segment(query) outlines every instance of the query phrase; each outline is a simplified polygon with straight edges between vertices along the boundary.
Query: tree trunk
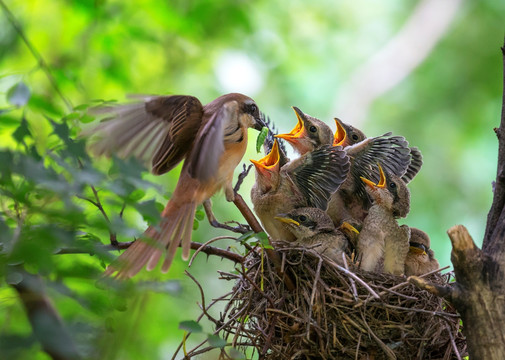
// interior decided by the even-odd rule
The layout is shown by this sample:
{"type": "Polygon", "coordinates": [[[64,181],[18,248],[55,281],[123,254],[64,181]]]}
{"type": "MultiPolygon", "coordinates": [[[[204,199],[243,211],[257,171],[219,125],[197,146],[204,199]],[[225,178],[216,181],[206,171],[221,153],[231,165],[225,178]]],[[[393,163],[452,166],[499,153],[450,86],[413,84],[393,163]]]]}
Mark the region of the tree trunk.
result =
{"type": "Polygon", "coordinates": [[[461,315],[463,323],[463,331],[466,337],[470,359],[505,360],[505,44],[502,51],[504,70],[504,93],[502,101],[502,110],[500,127],[494,129],[499,142],[497,174],[493,189],[494,193],[493,202],[488,215],[482,250],[477,247],[465,227],[461,225],[455,226],[447,231],[452,243],[451,260],[454,266],[456,282],[446,287],[429,284],[422,279],[415,277],[411,277],[412,282],[428,291],[447,298],[452,302],[461,315]]]}

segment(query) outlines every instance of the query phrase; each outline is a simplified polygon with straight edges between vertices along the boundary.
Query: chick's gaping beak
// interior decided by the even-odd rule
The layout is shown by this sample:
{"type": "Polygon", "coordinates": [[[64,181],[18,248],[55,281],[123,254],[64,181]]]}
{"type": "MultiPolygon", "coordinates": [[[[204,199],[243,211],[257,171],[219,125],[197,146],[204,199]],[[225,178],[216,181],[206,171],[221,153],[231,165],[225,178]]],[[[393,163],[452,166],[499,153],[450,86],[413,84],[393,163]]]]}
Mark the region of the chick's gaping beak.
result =
{"type": "Polygon", "coordinates": [[[373,182],[363,177],[360,177],[363,182],[373,189],[378,188],[384,188],[386,183],[386,180],[384,172],[380,164],[378,164],[380,175],[380,179],[378,183],[376,184],[373,182]]]}
{"type": "Polygon", "coordinates": [[[292,142],[305,136],[306,132],[304,124],[304,120],[305,116],[303,112],[298,108],[294,106],[292,107],[296,114],[298,123],[297,124],[291,131],[290,133],[276,135],[275,137],[284,139],[290,142],[292,142]]]}
{"type": "Polygon", "coordinates": [[[333,146],[342,146],[344,147],[348,145],[347,142],[347,134],[339,119],[338,118],[334,118],[336,124],[336,128],[337,128],[335,133],[334,136],[333,146]]]}
{"type": "Polygon", "coordinates": [[[264,174],[270,172],[277,170],[279,166],[280,157],[278,141],[275,140],[270,153],[261,159],[256,161],[257,160],[250,159],[250,160],[258,171],[264,174]]]}

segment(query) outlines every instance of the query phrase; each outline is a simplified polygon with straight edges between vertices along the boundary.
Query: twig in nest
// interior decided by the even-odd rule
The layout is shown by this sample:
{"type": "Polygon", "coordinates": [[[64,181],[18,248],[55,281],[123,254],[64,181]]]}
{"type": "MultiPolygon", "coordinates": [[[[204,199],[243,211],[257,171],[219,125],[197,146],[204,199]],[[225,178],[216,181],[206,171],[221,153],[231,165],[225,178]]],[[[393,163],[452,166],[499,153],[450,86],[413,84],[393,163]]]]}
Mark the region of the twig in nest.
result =
{"type": "Polygon", "coordinates": [[[380,296],[365,282],[352,272],[339,265],[332,261],[329,261],[330,265],[331,264],[338,269],[361,284],[364,288],[368,290],[368,292],[375,298],[380,300],[380,296]]]}
{"type": "Polygon", "coordinates": [[[384,343],[371,329],[363,315],[362,316],[363,324],[364,324],[368,331],[368,332],[386,354],[389,360],[396,360],[397,358],[393,351],[387,346],[384,343]]]}
{"type": "Polygon", "coordinates": [[[312,321],[312,314],[314,302],[315,297],[317,288],[318,288],[317,284],[320,279],[320,272],[323,260],[320,256],[319,261],[317,266],[316,273],[314,279],[312,290],[309,307],[309,312],[308,317],[309,321],[307,321],[307,340],[309,340],[310,336],[310,329],[312,321]]]}
{"type": "Polygon", "coordinates": [[[455,291],[454,288],[449,285],[440,285],[426,281],[426,280],[420,277],[414,276],[410,276],[407,280],[412,284],[423,290],[425,290],[439,297],[446,298],[450,300],[453,296],[455,291]]]}
{"type": "MultiPolygon", "coordinates": [[[[353,293],[354,299],[356,300],[358,299],[357,288],[356,290],[356,285],[353,278],[352,280],[351,276],[349,279],[350,280],[353,293]]],[[[346,270],[349,270],[348,266],[345,252],[342,252],[342,257],[344,266],[346,270]]]]}
{"type": "Polygon", "coordinates": [[[453,335],[449,325],[446,322],[446,329],[450,339],[453,350],[458,360],[462,360],[461,356],[458,349],[453,335]]]}

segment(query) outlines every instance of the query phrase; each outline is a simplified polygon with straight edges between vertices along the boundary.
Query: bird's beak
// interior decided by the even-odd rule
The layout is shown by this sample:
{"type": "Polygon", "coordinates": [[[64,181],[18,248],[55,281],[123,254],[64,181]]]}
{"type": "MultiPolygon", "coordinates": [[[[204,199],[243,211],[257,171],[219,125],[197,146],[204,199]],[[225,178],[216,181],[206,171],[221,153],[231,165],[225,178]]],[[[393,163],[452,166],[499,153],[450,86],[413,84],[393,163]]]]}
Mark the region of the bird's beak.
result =
{"type": "Polygon", "coordinates": [[[380,179],[378,183],[376,184],[373,182],[363,177],[360,177],[362,181],[373,189],[376,188],[384,188],[386,183],[386,180],[385,175],[382,168],[380,164],[378,164],[380,175],[380,179]]]}
{"type": "Polygon", "coordinates": [[[306,132],[304,124],[304,120],[305,116],[303,112],[298,108],[293,106],[293,110],[294,110],[297,117],[298,122],[296,126],[292,129],[290,133],[276,135],[275,137],[284,139],[290,142],[292,142],[305,136],[306,132]]]}
{"type": "Polygon", "coordinates": [[[340,227],[341,230],[346,230],[353,233],[359,234],[359,231],[353,226],[349,223],[344,221],[340,227]]]}
{"type": "Polygon", "coordinates": [[[418,255],[426,255],[427,253],[425,245],[413,242],[410,242],[409,252],[418,255]]]}
{"type": "Polygon", "coordinates": [[[256,130],[260,131],[264,128],[262,127],[266,127],[266,125],[263,119],[265,118],[265,115],[261,112],[260,111],[260,116],[256,118],[255,116],[255,122],[253,128],[256,130]]]}
{"type": "Polygon", "coordinates": [[[278,169],[279,165],[280,158],[279,147],[277,139],[275,139],[270,153],[258,161],[251,159],[250,160],[254,165],[259,172],[263,173],[276,171],[278,169]]]}
{"type": "Polygon", "coordinates": [[[278,214],[278,216],[274,217],[277,220],[284,223],[289,224],[293,224],[297,226],[300,226],[300,223],[296,221],[291,218],[286,214],[278,214]]]}
{"type": "Polygon", "coordinates": [[[333,146],[342,146],[344,147],[348,145],[346,140],[348,139],[347,136],[346,132],[339,119],[338,118],[334,118],[336,125],[337,130],[336,131],[334,137],[333,146]]]}

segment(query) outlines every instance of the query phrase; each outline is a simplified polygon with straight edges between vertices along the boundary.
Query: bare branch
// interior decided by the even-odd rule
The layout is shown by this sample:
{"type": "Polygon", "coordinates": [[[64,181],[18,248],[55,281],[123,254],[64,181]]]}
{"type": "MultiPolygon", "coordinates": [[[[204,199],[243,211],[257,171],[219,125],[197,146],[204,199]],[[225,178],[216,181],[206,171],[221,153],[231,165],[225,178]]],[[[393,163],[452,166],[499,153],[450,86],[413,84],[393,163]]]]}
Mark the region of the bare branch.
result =
{"type": "MultiPolygon", "coordinates": [[[[505,244],[502,240],[505,229],[505,216],[504,212],[505,206],[505,53],[505,46],[501,48],[504,73],[503,74],[503,89],[501,119],[499,128],[495,130],[499,144],[498,152],[497,173],[493,188],[494,193],[492,206],[488,214],[484,239],[482,249],[488,253],[498,253],[501,255],[505,253],[505,244]]],[[[505,259],[502,258],[502,262],[505,262],[505,259]]]]}
{"type": "Polygon", "coordinates": [[[17,281],[12,281],[10,285],[16,290],[23,305],[35,336],[40,343],[44,351],[54,360],[80,359],[74,343],[63,323],[59,315],[45,292],[44,286],[40,277],[26,272],[22,266],[11,267],[9,279],[22,279],[17,281]]]}
{"type": "Polygon", "coordinates": [[[452,243],[451,261],[453,264],[456,278],[459,285],[471,287],[479,283],[482,275],[483,261],[483,253],[475,244],[467,229],[462,225],[456,225],[449,229],[447,232],[452,243]]]}
{"type": "MultiPolygon", "coordinates": [[[[118,242],[117,245],[100,245],[96,246],[92,249],[82,248],[63,248],[58,251],[55,255],[71,254],[89,254],[93,255],[101,252],[119,250],[124,250],[130,247],[135,241],[130,242],[118,242]]],[[[241,263],[244,261],[244,257],[236,253],[222,249],[210,246],[197,242],[191,242],[191,249],[199,251],[204,253],[208,255],[214,255],[222,257],[232,261],[236,263],[241,263]]]]}

